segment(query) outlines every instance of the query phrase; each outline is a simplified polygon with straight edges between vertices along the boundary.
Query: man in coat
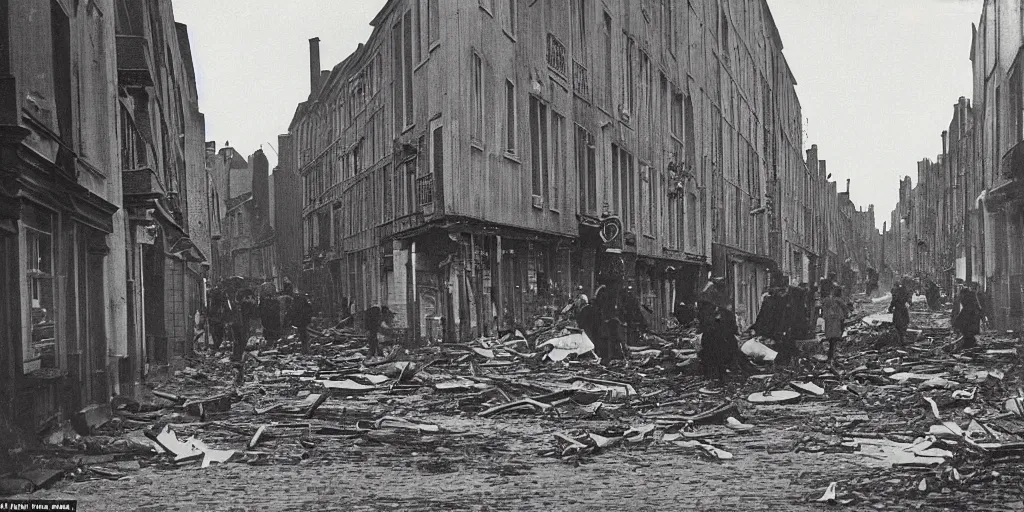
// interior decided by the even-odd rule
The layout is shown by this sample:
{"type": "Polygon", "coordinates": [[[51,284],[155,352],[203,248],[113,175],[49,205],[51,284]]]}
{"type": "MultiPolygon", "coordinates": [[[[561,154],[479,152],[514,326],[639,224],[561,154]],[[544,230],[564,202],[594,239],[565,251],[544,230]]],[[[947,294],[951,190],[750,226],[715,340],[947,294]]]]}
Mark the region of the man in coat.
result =
{"type": "Polygon", "coordinates": [[[963,349],[971,349],[977,346],[976,335],[980,333],[980,325],[984,314],[974,284],[971,283],[961,289],[954,304],[952,327],[963,336],[963,349]]]}
{"type": "Polygon", "coordinates": [[[912,295],[909,287],[905,284],[910,278],[905,278],[904,280],[896,283],[891,292],[891,302],[888,311],[893,314],[893,322],[896,332],[898,345],[903,345],[905,338],[905,334],[908,327],[910,319],[909,308],[912,302],[912,295]]]}
{"type": "Polygon", "coordinates": [[[829,344],[828,359],[830,362],[834,362],[835,348],[838,343],[842,341],[844,330],[844,322],[850,312],[849,307],[842,297],[842,288],[838,287],[833,289],[833,296],[825,299],[822,303],[822,316],[825,322],[825,337],[829,344]]]}

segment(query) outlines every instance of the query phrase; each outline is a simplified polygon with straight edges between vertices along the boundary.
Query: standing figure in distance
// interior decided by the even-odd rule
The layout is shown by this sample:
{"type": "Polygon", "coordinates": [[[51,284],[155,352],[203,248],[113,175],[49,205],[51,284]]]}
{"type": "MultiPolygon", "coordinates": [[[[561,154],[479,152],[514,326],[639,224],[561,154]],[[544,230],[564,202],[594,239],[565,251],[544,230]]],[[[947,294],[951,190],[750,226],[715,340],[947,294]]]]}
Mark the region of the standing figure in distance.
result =
{"type": "Polygon", "coordinates": [[[312,307],[308,294],[296,293],[292,299],[290,324],[297,329],[297,333],[301,344],[303,354],[308,354],[310,349],[310,342],[308,328],[312,318],[312,307]]]}
{"type": "Polygon", "coordinates": [[[893,324],[896,330],[897,339],[898,345],[903,345],[906,331],[910,322],[909,308],[912,301],[912,296],[910,291],[906,285],[904,280],[896,283],[891,292],[892,297],[888,311],[893,314],[893,324]]]}
{"type": "Polygon", "coordinates": [[[382,355],[380,352],[378,340],[378,334],[383,318],[383,311],[381,307],[375,303],[374,305],[367,310],[364,317],[365,327],[368,332],[369,354],[368,352],[367,359],[374,357],[378,355],[382,355]]]}
{"type": "Polygon", "coordinates": [[[976,335],[980,333],[980,325],[984,314],[973,282],[961,288],[954,305],[952,327],[963,336],[963,349],[971,349],[977,347],[976,335]]]}
{"type": "Polygon", "coordinates": [[[822,303],[822,315],[825,321],[825,337],[829,343],[828,360],[834,363],[835,348],[838,343],[842,341],[844,330],[844,321],[850,312],[848,306],[842,299],[842,288],[837,287],[833,289],[833,296],[825,299],[822,303]]]}

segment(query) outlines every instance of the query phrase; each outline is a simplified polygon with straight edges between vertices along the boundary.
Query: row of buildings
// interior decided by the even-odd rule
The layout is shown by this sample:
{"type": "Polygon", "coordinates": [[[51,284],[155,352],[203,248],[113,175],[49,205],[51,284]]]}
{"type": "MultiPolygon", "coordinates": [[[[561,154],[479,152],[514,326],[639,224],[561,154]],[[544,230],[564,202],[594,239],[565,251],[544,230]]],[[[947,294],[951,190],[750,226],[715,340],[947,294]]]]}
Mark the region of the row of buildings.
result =
{"type": "Polygon", "coordinates": [[[203,116],[198,107],[196,82],[187,28],[174,21],[171,0],[11,0],[0,2],[0,418],[31,433],[88,406],[106,403],[113,394],[132,395],[147,376],[190,352],[193,335],[192,315],[202,304],[205,277],[210,269],[211,229],[203,116]]]}
{"type": "Polygon", "coordinates": [[[625,277],[660,325],[679,301],[692,300],[711,274],[724,276],[741,322],[752,323],[772,273],[778,271],[796,285],[835,272],[853,286],[870,267],[881,268],[882,236],[874,226],[874,209],[860,210],[830,177],[815,145],[805,153],[800,105],[779,33],[765,0],[547,0],[539,3],[514,0],[389,0],[372,22],[373,35],[344,61],[323,71],[317,37],[310,40],[310,92],[279,141],[280,161],[274,172],[275,232],[292,238],[276,242],[279,273],[314,293],[324,312],[334,311],[347,299],[358,311],[376,303],[388,305],[414,337],[473,336],[516,323],[529,325],[535,316],[565,304],[580,286],[589,294],[595,289],[595,255],[607,238],[622,235],[625,277]],[[604,217],[619,216],[624,233],[602,232],[604,217]],[[284,205],[301,204],[300,212],[280,208],[284,205]]]}
{"type": "Polygon", "coordinates": [[[972,41],[969,55],[973,74],[973,93],[971,98],[961,97],[954,105],[949,129],[942,132],[942,152],[935,162],[924,160],[919,163],[916,185],[907,178],[901,183],[899,203],[885,232],[886,258],[896,270],[905,274],[920,273],[931,276],[951,290],[956,279],[978,282],[992,299],[991,321],[996,328],[1020,330],[1024,316],[1024,140],[1024,14],[1024,3],[1020,0],[985,0],[978,24],[972,27],[972,41]]]}

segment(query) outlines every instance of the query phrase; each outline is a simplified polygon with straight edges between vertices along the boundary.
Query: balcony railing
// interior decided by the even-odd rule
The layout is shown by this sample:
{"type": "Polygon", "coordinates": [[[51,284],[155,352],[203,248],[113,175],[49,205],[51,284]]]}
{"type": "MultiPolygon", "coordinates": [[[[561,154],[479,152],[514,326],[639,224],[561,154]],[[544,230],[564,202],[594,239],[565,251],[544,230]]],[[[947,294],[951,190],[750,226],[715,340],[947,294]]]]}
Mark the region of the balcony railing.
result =
{"type": "Polygon", "coordinates": [[[431,173],[417,178],[416,181],[418,202],[420,206],[427,205],[433,205],[434,201],[434,180],[433,173],[431,173]]]}
{"type": "Polygon", "coordinates": [[[153,66],[149,51],[149,43],[145,37],[129,35],[116,35],[116,49],[119,84],[126,86],[149,87],[154,85],[153,74],[153,66]]]}
{"type": "Polygon", "coordinates": [[[568,76],[568,68],[567,51],[565,45],[555,36],[549,33],[547,40],[547,61],[549,66],[555,71],[563,76],[568,76]]]}
{"type": "Polygon", "coordinates": [[[124,199],[129,202],[142,201],[153,199],[161,199],[166,196],[166,191],[160,182],[155,171],[149,167],[122,171],[122,184],[124,199]]]}
{"type": "Polygon", "coordinates": [[[1001,160],[1000,171],[1005,178],[1019,180],[1024,180],[1024,140],[1016,144],[1008,151],[1004,155],[1001,160]]]}
{"type": "Polygon", "coordinates": [[[575,93],[584,98],[589,99],[591,94],[589,80],[588,70],[584,65],[574,59],[573,62],[573,88],[575,93]]]}

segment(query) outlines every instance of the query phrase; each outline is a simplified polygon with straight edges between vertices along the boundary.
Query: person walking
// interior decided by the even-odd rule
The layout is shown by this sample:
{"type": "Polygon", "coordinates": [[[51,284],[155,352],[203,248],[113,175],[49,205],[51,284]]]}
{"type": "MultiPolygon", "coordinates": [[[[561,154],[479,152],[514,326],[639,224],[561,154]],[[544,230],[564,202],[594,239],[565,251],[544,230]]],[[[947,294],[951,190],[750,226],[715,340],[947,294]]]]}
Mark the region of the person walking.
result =
{"type": "Polygon", "coordinates": [[[219,351],[225,337],[226,331],[229,325],[230,302],[225,292],[219,285],[209,290],[208,297],[207,317],[211,332],[212,346],[210,347],[214,352],[219,351]]]}
{"type": "Polygon", "coordinates": [[[953,308],[953,328],[960,333],[963,339],[962,349],[971,349],[977,346],[976,335],[980,333],[980,326],[984,313],[973,282],[961,289],[953,308]]]}
{"type": "Polygon", "coordinates": [[[893,314],[893,324],[896,330],[897,342],[900,345],[904,344],[905,334],[910,322],[909,308],[913,298],[904,282],[897,282],[891,291],[891,302],[888,311],[893,314]]]}
{"type": "Polygon", "coordinates": [[[841,287],[837,287],[833,289],[833,295],[825,299],[822,303],[822,313],[825,323],[825,337],[829,344],[828,355],[828,360],[834,363],[835,349],[836,345],[842,341],[844,330],[844,321],[850,313],[847,303],[843,301],[842,296],[843,291],[841,287]]]}
{"type": "Polygon", "coordinates": [[[263,336],[267,344],[273,344],[277,342],[281,336],[280,305],[277,296],[277,292],[276,288],[269,278],[257,288],[259,313],[260,321],[263,328],[263,336]]]}
{"type": "Polygon", "coordinates": [[[927,279],[925,286],[925,293],[928,306],[931,311],[938,311],[941,307],[941,293],[939,288],[933,280],[927,279]]]}
{"type": "Polygon", "coordinates": [[[376,303],[367,310],[364,319],[365,327],[368,332],[369,354],[368,352],[367,359],[381,355],[379,348],[378,337],[378,333],[383,319],[382,308],[376,303]]]}
{"type": "Polygon", "coordinates": [[[301,343],[301,349],[303,354],[308,354],[310,350],[310,341],[308,329],[312,319],[312,307],[308,294],[296,293],[292,299],[290,324],[296,328],[299,339],[301,343]]]}
{"type": "Polygon", "coordinates": [[[244,358],[249,339],[255,333],[255,324],[258,318],[257,301],[256,295],[251,288],[245,287],[236,292],[232,318],[231,317],[233,338],[231,359],[237,371],[236,384],[240,385],[244,383],[244,376],[245,362],[244,358]]]}
{"type": "Polygon", "coordinates": [[[706,377],[716,379],[719,385],[724,384],[727,378],[727,369],[735,363],[738,350],[736,337],[738,330],[735,314],[727,306],[713,306],[713,310],[701,319],[701,329],[702,333],[701,346],[698,356],[704,370],[706,377]]]}

